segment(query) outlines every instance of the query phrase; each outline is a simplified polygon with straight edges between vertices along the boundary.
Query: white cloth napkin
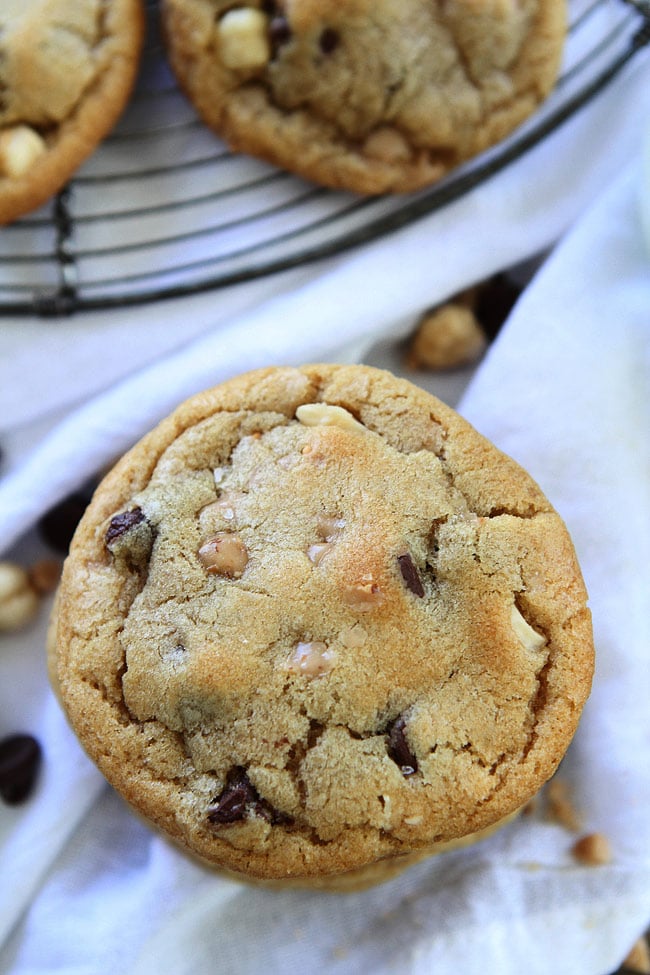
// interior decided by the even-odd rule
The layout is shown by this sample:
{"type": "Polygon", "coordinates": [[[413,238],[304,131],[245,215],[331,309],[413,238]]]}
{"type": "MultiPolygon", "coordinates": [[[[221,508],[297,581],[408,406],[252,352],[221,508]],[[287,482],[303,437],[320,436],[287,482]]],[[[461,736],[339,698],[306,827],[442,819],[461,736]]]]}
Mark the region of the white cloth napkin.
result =
{"type": "MultiPolygon", "coordinates": [[[[47,686],[43,657],[45,620],[20,635],[0,638],[0,734],[31,729],[45,745],[45,764],[35,797],[23,808],[0,807],[0,972],[15,975],[213,973],[297,972],[518,975],[608,975],[650,920],[650,761],[648,587],[650,448],[650,260],[643,248],[639,206],[640,166],[632,165],[579,222],[527,290],[460,407],[477,427],[528,467],[569,523],[591,594],[599,661],[593,693],[562,771],[586,817],[585,829],[607,833],[615,855],[610,867],[579,867],[568,852],[574,839],[563,827],[532,818],[521,819],[478,847],[423,863],[389,884],[355,896],[260,891],[219,878],[193,865],[134,818],[82,754],[47,686]]],[[[0,439],[8,454],[0,489],[0,547],[28,561],[31,541],[19,540],[41,512],[117,455],[184,396],[238,371],[262,364],[356,357],[379,335],[402,334],[422,307],[554,243],[631,158],[639,160],[643,129],[650,123],[650,63],[641,57],[598,101],[514,167],[431,218],[354,254],[243,291],[150,308],[134,318],[94,316],[62,323],[7,322],[0,333],[0,439]]]]}
{"type": "MultiPolygon", "coordinates": [[[[473,850],[461,851],[423,863],[390,883],[365,893],[337,896],[316,893],[259,891],[218,877],[193,865],[133,817],[82,755],[43,681],[40,632],[26,633],[2,660],[2,700],[16,721],[20,715],[16,688],[35,675],[39,693],[31,692],[30,718],[46,749],[45,772],[36,796],[26,807],[6,813],[0,896],[0,970],[14,974],[124,972],[134,975],[225,972],[408,973],[531,975],[604,975],[614,969],[650,920],[650,750],[648,584],[650,449],[650,257],[644,248],[639,206],[640,166],[631,166],[579,223],[529,286],[460,406],[466,416],[531,470],[570,525],[590,592],[598,656],[594,690],[562,770],[585,817],[585,829],[605,832],[613,846],[613,863],[598,867],[580,866],[569,853],[574,837],[561,826],[532,817],[519,820],[473,850]]],[[[102,434],[119,441],[129,409],[118,412],[119,396],[112,394],[67,421],[78,437],[85,429],[98,436],[97,418],[108,401],[102,434]]],[[[169,380],[170,362],[121,388],[155,409],[157,388],[169,380]]],[[[86,451],[93,437],[86,437],[77,449],[86,451]]]]}

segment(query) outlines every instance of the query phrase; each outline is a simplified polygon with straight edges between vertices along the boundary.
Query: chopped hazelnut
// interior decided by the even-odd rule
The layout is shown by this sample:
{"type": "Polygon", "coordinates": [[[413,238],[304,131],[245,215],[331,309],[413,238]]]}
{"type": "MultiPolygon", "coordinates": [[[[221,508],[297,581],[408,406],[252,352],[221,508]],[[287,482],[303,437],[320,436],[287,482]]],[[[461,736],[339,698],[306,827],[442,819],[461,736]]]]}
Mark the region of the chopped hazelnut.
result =
{"type": "Polygon", "coordinates": [[[230,9],[220,18],[217,29],[220,57],[223,64],[229,69],[248,71],[263,68],[271,58],[271,47],[268,35],[268,18],[263,11],[247,7],[230,9]]]}
{"type": "Polygon", "coordinates": [[[433,312],[426,314],[421,320],[410,347],[407,359],[407,365],[412,368],[446,369],[458,367],[475,361],[483,352],[487,343],[486,338],[472,310],[460,304],[450,303],[433,312]]]}
{"type": "Polygon", "coordinates": [[[334,426],[342,429],[360,432],[367,432],[366,428],[347,410],[338,406],[322,403],[308,403],[298,407],[295,414],[300,423],[308,427],[321,426],[334,426]]]}
{"type": "Polygon", "coordinates": [[[324,542],[322,543],[316,543],[310,546],[307,550],[307,555],[310,561],[317,566],[327,554],[333,550],[334,546],[331,542],[324,542]]]}
{"type": "Polygon", "coordinates": [[[370,611],[384,604],[385,598],[379,586],[375,583],[371,574],[362,577],[357,581],[350,584],[343,589],[343,597],[348,606],[360,612],[365,612],[370,611]]]}
{"type": "Polygon", "coordinates": [[[208,573],[224,575],[230,578],[237,578],[241,576],[248,563],[248,555],[247,550],[239,535],[234,533],[218,532],[211,538],[205,541],[198,551],[198,558],[208,573]]]}
{"type": "Polygon", "coordinates": [[[29,623],[37,613],[40,603],[38,595],[32,587],[27,572],[19,566],[10,562],[0,562],[0,631],[12,631],[20,629],[29,623]]]}
{"type": "Polygon", "coordinates": [[[367,156],[387,163],[402,162],[411,159],[411,150],[403,134],[393,127],[389,126],[381,126],[367,136],[363,146],[363,151],[367,156]]]}
{"type": "Polygon", "coordinates": [[[0,172],[6,176],[16,178],[24,175],[38,158],[46,152],[46,143],[38,133],[30,127],[25,125],[18,125],[7,129],[0,134],[0,172]]]}
{"type": "Polygon", "coordinates": [[[537,651],[547,643],[546,637],[536,632],[528,623],[521,614],[515,605],[513,604],[511,612],[511,624],[516,636],[522,645],[529,651],[537,651]]]}
{"type": "Polygon", "coordinates": [[[287,668],[293,672],[311,678],[319,677],[328,672],[332,669],[335,653],[322,642],[299,642],[287,668]]]}
{"type": "Polygon", "coordinates": [[[576,842],[572,848],[572,853],[575,858],[586,865],[593,866],[605,865],[611,862],[612,858],[612,853],[609,841],[605,835],[601,833],[592,833],[584,836],[576,842]]]}
{"type": "Polygon", "coordinates": [[[316,522],[317,531],[324,540],[329,542],[334,538],[336,534],[344,528],[346,524],[345,519],[337,516],[319,515],[316,522]]]}

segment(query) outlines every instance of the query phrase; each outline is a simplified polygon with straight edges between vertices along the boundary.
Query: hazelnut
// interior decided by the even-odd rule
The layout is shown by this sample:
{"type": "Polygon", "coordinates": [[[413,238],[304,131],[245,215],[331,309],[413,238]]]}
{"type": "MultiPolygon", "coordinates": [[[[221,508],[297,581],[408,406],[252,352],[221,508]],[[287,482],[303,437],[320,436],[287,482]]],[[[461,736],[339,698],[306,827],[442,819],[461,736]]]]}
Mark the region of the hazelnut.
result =
{"type": "Polygon", "coordinates": [[[204,542],[198,552],[199,560],[208,573],[223,575],[233,579],[241,576],[248,563],[248,556],[247,549],[238,534],[225,532],[219,532],[204,542]]]}
{"type": "Polygon", "coordinates": [[[610,844],[608,839],[603,833],[592,833],[584,836],[577,841],[572,848],[572,853],[575,858],[586,865],[593,866],[605,865],[611,862],[612,858],[612,853],[610,844]]]}
{"type": "Polygon", "coordinates": [[[37,613],[39,606],[39,597],[31,585],[27,572],[18,565],[8,562],[0,562],[0,631],[12,631],[20,629],[29,623],[37,613]]]}
{"type": "Polygon", "coordinates": [[[332,669],[335,653],[322,642],[299,642],[287,668],[295,673],[311,678],[315,678],[323,675],[332,669]]]}
{"type": "Polygon", "coordinates": [[[358,580],[346,586],[343,590],[343,598],[348,606],[360,612],[365,612],[370,611],[384,604],[385,598],[379,586],[375,583],[371,574],[368,574],[363,576],[358,580]]]}
{"type": "Polygon", "coordinates": [[[0,172],[6,176],[16,178],[24,175],[38,158],[45,153],[47,147],[45,142],[35,130],[25,125],[16,125],[0,133],[0,172]]]}
{"type": "Polygon", "coordinates": [[[323,426],[334,426],[342,429],[360,432],[366,432],[366,428],[347,410],[338,406],[322,403],[308,403],[298,407],[295,414],[300,423],[308,427],[323,426]]]}
{"type": "Polygon", "coordinates": [[[546,637],[536,632],[528,623],[521,614],[514,604],[511,611],[511,624],[516,636],[522,645],[529,651],[537,651],[547,643],[546,637]]]}
{"type": "Polygon", "coordinates": [[[307,550],[307,555],[310,561],[317,566],[327,554],[333,550],[334,546],[331,542],[324,542],[322,543],[316,543],[310,546],[307,550]]]}
{"type": "Polygon", "coordinates": [[[407,358],[407,365],[411,368],[445,369],[458,367],[475,361],[485,349],[487,341],[474,313],[469,307],[455,303],[450,303],[437,310],[427,314],[422,318],[411,344],[407,358]]]}
{"type": "Polygon", "coordinates": [[[261,10],[245,7],[228,10],[219,21],[217,30],[220,56],[222,63],[228,68],[235,70],[249,71],[263,68],[269,61],[272,53],[268,34],[268,18],[261,10]]]}
{"type": "Polygon", "coordinates": [[[381,126],[368,135],[364,143],[363,150],[366,155],[383,162],[390,163],[408,161],[411,157],[411,150],[404,136],[396,128],[389,126],[381,126]]]}

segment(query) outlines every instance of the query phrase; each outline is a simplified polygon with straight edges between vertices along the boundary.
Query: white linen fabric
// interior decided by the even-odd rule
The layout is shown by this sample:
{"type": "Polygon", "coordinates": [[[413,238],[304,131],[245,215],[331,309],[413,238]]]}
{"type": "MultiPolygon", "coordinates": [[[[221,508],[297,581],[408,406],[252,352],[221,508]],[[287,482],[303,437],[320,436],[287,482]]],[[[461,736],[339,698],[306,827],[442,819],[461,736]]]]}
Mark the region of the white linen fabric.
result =
{"type": "MultiPolygon", "coordinates": [[[[0,484],[0,540],[26,560],[30,551],[21,537],[43,510],[110,460],[186,395],[238,371],[266,363],[351,358],[381,334],[403,332],[414,311],[539,250],[574,225],[530,284],[459,406],[463,415],[531,471],[569,524],[590,591],[598,658],[593,694],[561,771],[585,815],[585,831],[602,830],[612,842],[613,863],[595,868],[578,865],[569,852],[574,838],[563,827],[532,816],[514,823],[480,845],[420,864],[394,881],[365,893],[343,895],[254,889],[219,877],[190,862],[135,818],[84,757],[47,686],[43,653],[45,621],[19,635],[2,638],[0,662],[0,736],[19,728],[32,731],[45,746],[45,764],[35,795],[24,807],[0,807],[0,972],[15,975],[93,975],[99,973],[285,973],[489,975],[605,974],[613,970],[650,920],[650,760],[648,583],[650,451],[650,258],[644,246],[640,210],[642,132],[650,119],[650,72],[647,60],[629,72],[586,112],[519,164],[453,206],[396,236],[285,282],[243,315],[211,317],[217,300],[200,305],[206,328],[184,345],[173,336],[106,383],[74,385],[78,363],[109,360],[116,330],[95,320],[64,324],[65,355],[47,379],[56,343],[40,348],[44,325],[3,328],[2,416],[10,466],[0,484]],[[41,389],[58,422],[52,429],[34,391],[41,389]],[[606,191],[604,186],[626,157],[635,159],[606,191]],[[606,152],[596,151],[614,125],[606,152]],[[21,362],[20,378],[9,363],[21,362]]],[[[178,327],[181,306],[165,306],[169,329],[178,327]]]]}

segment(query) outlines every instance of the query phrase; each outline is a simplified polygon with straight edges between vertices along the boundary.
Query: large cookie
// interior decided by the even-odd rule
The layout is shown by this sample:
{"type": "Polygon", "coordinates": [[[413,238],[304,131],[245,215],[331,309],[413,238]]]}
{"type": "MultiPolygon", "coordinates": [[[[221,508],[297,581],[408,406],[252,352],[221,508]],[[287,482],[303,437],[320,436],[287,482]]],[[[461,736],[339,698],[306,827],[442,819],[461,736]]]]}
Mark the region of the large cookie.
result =
{"type": "Polygon", "coordinates": [[[355,881],[354,871],[369,866],[365,879],[380,879],[421,853],[492,827],[525,803],[554,771],[571,739],[591,683],[593,647],[585,589],[565,525],[529,476],[441,402],[407,382],[368,367],[325,365],[256,371],[190,399],[126,455],[102,482],[75,536],[59,590],[53,668],[63,704],[83,745],[110,781],[136,809],[203,860],[247,877],[318,884],[355,881]]]}
{"type": "Polygon", "coordinates": [[[162,0],[168,48],[175,73],[204,120],[238,150],[252,153],[326,185],[370,193],[411,190],[438,179],[453,167],[501,139],[531,113],[550,91],[557,76],[565,31],[565,0],[286,0],[233,3],[228,0],[162,0]]]}
{"type": "Polygon", "coordinates": [[[136,73],[143,34],[143,15],[140,0],[2,0],[0,7],[0,223],[6,223],[35,208],[57,192],[113,126],[127,101],[136,73]]]}

